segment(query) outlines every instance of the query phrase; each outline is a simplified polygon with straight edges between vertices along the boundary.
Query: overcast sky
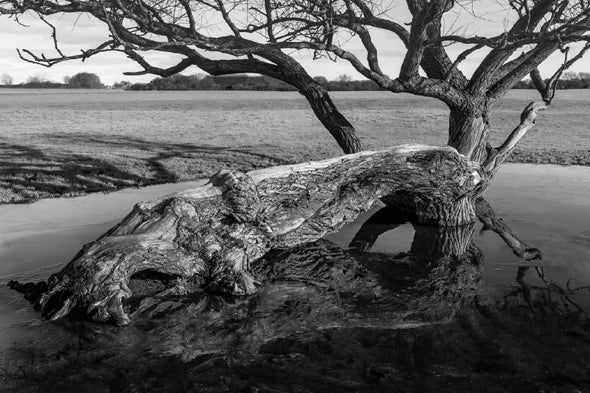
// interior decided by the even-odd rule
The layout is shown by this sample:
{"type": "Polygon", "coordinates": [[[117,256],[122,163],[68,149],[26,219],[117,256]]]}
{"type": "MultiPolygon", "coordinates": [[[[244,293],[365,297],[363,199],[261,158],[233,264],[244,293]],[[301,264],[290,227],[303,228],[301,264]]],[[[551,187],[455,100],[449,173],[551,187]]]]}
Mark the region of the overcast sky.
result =
{"type": "MultiPolygon", "coordinates": [[[[151,75],[135,77],[125,76],[122,72],[139,70],[138,66],[121,54],[110,53],[96,56],[83,63],[79,61],[67,62],[48,68],[23,62],[17,55],[16,48],[24,48],[51,56],[55,55],[49,27],[31,15],[21,20],[28,27],[22,26],[3,16],[0,25],[0,74],[10,74],[16,83],[23,82],[30,76],[42,76],[51,81],[62,81],[64,77],[80,72],[91,72],[99,75],[103,83],[110,84],[122,80],[128,80],[133,82],[148,81],[156,76],[151,75]]],[[[102,42],[109,37],[103,25],[84,15],[67,15],[54,20],[58,30],[58,36],[63,52],[73,54],[102,42]]],[[[486,35],[503,31],[507,24],[506,13],[488,8],[485,12],[480,9],[477,20],[464,12],[457,15],[449,15],[447,23],[449,29],[454,29],[458,26],[468,26],[464,33],[471,34],[486,35]]],[[[380,50],[380,62],[385,72],[394,77],[397,73],[403,57],[403,45],[392,35],[380,32],[375,34],[374,39],[378,47],[385,48],[380,50]]],[[[327,59],[313,61],[308,54],[296,57],[313,76],[323,75],[330,79],[334,79],[343,74],[347,74],[356,79],[363,79],[346,61],[333,62],[327,59]]],[[[480,51],[474,53],[462,64],[461,69],[469,76],[486,52],[480,51]]],[[[156,65],[163,66],[175,64],[175,60],[166,54],[156,54],[149,57],[156,65]]],[[[555,55],[540,68],[546,76],[559,65],[561,58],[555,55]]],[[[575,65],[571,70],[590,72],[590,56],[587,57],[575,65]]],[[[348,49],[364,58],[360,43],[351,42],[348,49]]],[[[188,75],[203,72],[194,66],[183,72],[188,75]]],[[[451,47],[448,52],[454,58],[462,49],[451,47]]],[[[410,20],[401,8],[396,16],[410,20]]]]}

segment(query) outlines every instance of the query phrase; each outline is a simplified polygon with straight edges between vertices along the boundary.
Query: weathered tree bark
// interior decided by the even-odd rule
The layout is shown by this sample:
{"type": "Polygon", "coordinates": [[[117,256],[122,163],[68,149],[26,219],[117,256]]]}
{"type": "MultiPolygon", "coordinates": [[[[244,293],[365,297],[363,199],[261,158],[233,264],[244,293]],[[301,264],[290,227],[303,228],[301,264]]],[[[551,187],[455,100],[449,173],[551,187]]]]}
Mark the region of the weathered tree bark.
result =
{"type": "Polygon", "coordinates": [[[522,111],[520,122],[505,140],[502,145],[496,148],[490,148],[487,157],[483,163],[483,167],[489,178],[493,178],[494,175],[515,148],[520,141],[534,125],[539,112],[546,109],[548,105],[546,102],[532,102],[522,111]]]}
{"type": "MultiPolygon", "coordinates": [[[[469,159],[480,163],[484,174],[483,180],[479,189],[479,194],[474,199],[476,216],[484,225],[484,229],[490,229],[497,233],[513,251],[516,255],[526,260],[541,259],[542,255],[539,249],[530,247],[520,240],[502,220],[498,218],[489,203],[483,198],[483,194],[489,186],[498,170],[515,148],[519,142],[534,125],[539,112],[545,109],[551,101],[544,102],[532,102],[522,111],[519,123],[500,146],[494,148],[488,143],[490,127],[485,114],[478,115],[474,113],[463,113],[459,111],[452,111],[450,116],[449,145],[454,147],[469,159]]],[[[551,86],[544,87],[546,97],[551,86]]]]}
{"type": "Polygon", "coordinates": [[[490,132],[490,127],[486,113],[476,111],[472,112],[468,111],[452,110],[449,116],[449,132],[448,145],[454,147],[459,152],[468,158],[475,161],[482,162],[486,157],[486,146],[490,132]]]}
{"type": "Polygon", "coordinates": [[[356,153],[362,151],[362,146],[351,123],[340,113],[332,101],[326,90],[318,83],[310,83],[301,87],[300,91],[307,99],[316,116],[335,139],[342,150],[346,154],[356,153]]]}
{"type": "Polygon", "coordinates": [[[507,138],[502,145],[496,148],[491,147],[488,143],[490,128],[486,114],[466,113],[458,111],[451,111],[449,126],[449,139],[448,144],[472,160],[480,162],[485,173],[485,177],[480,189],[480,197],[475,199],[476,215],[483,224],[485,229],[492,230],[498,234],[513,251],[516,255],[526,260],[542,258],[540,250],[530,247],[517,237],[507,225],[501,219],[497,217],[494,211],[487,201],[481,196],[485,191],[501,166],[523,137],[534,125],[538,112],[546,108],[547,102],[531,102],[521,113],[520,122],[507,138]]]}
{"type": "Polygon", "coordinates": [[[362,212],[372,207],[379,198],[408,190],[430,214],[418,214],[418,221],[455,225],[471,224],[475,217],[471,201],[483,179],[479,164],[467,160],[453,148],[405,145],[382,151],[359,153],[327,160],[242,173],[221,172],[212,178],[210,184],[149,202],[138,203],[127,217],[94,242],[87,244],[62,271],[50,277],[36,304],[44,316],[55,320],[73,312],[98,321],[112,321],[120,325],[130,322],[121,301],[131,295],[128,285],[131,275],[148,269],[177,277],[179,290],[188,285],[199,285],[209,290],[237,295],[254,293],[257,285],[249,270],[250,263],[260,258],[270,249],[289,247],[318,239],[353,220],[362,212]],[[435,217],[436,212],[445,212],[444,206],[463,206],[470,214],[454,215],[448,223],[444,221],[447,217],[435,217]]]}

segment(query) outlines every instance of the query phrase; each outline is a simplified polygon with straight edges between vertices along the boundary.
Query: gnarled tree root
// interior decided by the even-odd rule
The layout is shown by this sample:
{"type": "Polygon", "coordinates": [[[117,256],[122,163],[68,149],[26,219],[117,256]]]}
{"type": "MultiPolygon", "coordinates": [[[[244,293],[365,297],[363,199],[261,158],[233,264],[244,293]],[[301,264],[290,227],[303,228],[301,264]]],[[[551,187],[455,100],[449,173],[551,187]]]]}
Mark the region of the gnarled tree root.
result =
{"type": "MultiPolygon", "coordinates": [[[[183,288],[183,281],[197,282],[203,289],[237,295],[251,294],[256,290],[257,282],[250,272],[250,263],[260,258],[271,249],[289,247],[318,239],[342,226],[373,206],[378,199],[395,194],[401,194],[427,213],[417,218],[441,225],[461,225],[473,222],[475,217],[471,200],[477,193],[483,174],[478,164],[467,160],[452,148],[415,145],[403,145],[381,151],[357,153],[323,161],[276,167],[244,173],[234,172],[220,172],[206,185],[174,194],[157,200],[137,204],[129,215],[94,242],[88,244],[59,272],[50,277],[46,287],[29,287],[30,296],[44,316],[55,320],[72,313],[98,321],[126,324],[130,321],[122,302],[132,294],[128,286],[131,275],[147,270],[163,273],[177,278],[179,288],[183,288]],[[464,211],[456,215],[457,205],[464,211]],[[453,212],[447,218],[444,212],[453,212]]],[[[15,289],[24,288],[20,283],[10,283],[15,289]]]]}

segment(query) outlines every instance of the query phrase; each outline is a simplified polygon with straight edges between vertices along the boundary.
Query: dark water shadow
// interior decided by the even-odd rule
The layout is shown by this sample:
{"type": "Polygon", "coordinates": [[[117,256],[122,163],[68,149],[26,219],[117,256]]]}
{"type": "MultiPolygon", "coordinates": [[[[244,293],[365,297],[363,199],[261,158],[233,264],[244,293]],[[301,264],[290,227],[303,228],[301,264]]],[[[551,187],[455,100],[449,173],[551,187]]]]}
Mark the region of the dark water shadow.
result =
{"type": "Polygon", "coordinates": [[[438,228],[417,225],[412,217],[388,208],[380,210],[362,225],[347,249],[325,239],[284,250],[273,250],[251,267],[263,286],[255,296],[241,298],[216,296],[198,291],[186,296],[144,294],[132,307],[134,323],[124,329],[71,320],[43,324],[28,344],[13,348],[1,366],[8,386],[13,391],[25,390],[55,392],[91,391],[306,392],[569,392],[590,390],[590,324],[584,310],[575,303],[575,288],[561,288],[544,275],[543,267],[516,267],[515,285],[500,298],[489,298],[483,289],[484,256],[473,241],[474,227],[438,228]],[[370,251],[381,235],[408,224],[414,226],[414,238],[407,251],[394,254],[370,251]]]}

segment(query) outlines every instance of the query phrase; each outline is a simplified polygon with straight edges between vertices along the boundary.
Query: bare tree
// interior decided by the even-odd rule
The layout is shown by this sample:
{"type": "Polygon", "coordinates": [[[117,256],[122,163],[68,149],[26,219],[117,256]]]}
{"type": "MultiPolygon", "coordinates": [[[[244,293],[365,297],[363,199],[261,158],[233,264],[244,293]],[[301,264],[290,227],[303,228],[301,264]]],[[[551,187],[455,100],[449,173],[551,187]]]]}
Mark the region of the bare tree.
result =
{"type": "Polygon", "coordinates": [[[44,75],[38,74],[37,75],[29,76],[26,81],[26,84],[31,85],[35,85],[42,84],[48,82],[47,78],[44,75]]]}
{"type": "Polygon", "coordinates": [[[6,73],[5,73],[0,76],[0,81],[2,84],[3,85],[8,86],[13,85],[14,81],[13,77],[10,75],[6,73]]]}
{"type": "MultiPolygon", "coordinates": [[[[52,57],[22,49],[18,52],[24,60],[49,67],[67,60],[82,59],[112,50],[124,53],[142,68],[136,74],[174,75],[194,65],[211,74],[256,73],[276,78],[294,86],[309,101],[311,108],[346,153],[358,152],[362,147],[350,122],[338,111],[323,85],[312,77],[290,53],[296,51],[348,61],[362,76],[393,93],[407,93],[439,99],[449,107],[448,147],[443,155],[439,150],[417,147],[403,149],[378,166],[371,155],[360,154],[334,161],[336,170],[327,169],[325,161],[311,166],[318,170],[316,178],[309,178],[309,167],[303,164],[302,179],[311,182],[301,187],[292,179],[292,167],[274,169],[288,173],[288,181],[260,180],[260,174],[238,175],[235,181],[219,182],[220,191],[210,186],[160,201],[139,205],[123,222],[81,251],[65,269],[51,277],[39,301],[47,315],[57,319],[79,306],[99,320],[128,321],[120,301],[129,294],[126,282],[136,269],[143,269],[147,260],[163,272],[192,276],[200,272],[208,283],[234,293],[250,293],[255,288],[248,274],[249,263],[270,246],[293,244],[323,235],[365,209],[375,197],[416,212],[423,222],[459,226],[473,221],[475,209],[487,227],[499,233],[515,252],[525,258],[537,258],[538,251],[518,240],[479,198],[498,169],[533,124],[539,112],[552,102],[559,77],[590,48],[590,6],[587,0],[526,0],[488,1],[504,7],[507,29],[498,35],[480,36],[443,31],[445,18],[465,6],[480,7],[487,2],[465,2],[449,0],[405,0],[406,12],[391,11],[389,3],[366,0],[47,0],[0,0],[0,12],[17,17],[32,10],[49,25],[58,55],[52,57]],[[525,107],[518,124],[498,147],[490,146],[490,115],[495,103],[517,82],[529,74],[542,99],[525,107]],[[46,18],[59,13],[89,14],[105,24],[111,34],[107,41],[72,55],[60,51],[57,30],[46,18]],[[380,49],[373,33],[385,31],[405,45],[405,57],[396,77],[390,77],[380,64],[380,49]],[[176,65],[164,68],[151,63],[142,53],[152,51],[172,54],[182,57],[176,65]],[[547,80],[542,77],[537,67],[554,53],[562,53],[563,62],[547,80]],[[476,51],[487,51],[470,78],[461,71],[459,65],[476,51]],[[287,188],[267,199],[252,179],[258,178],[268,190],[287,188]],[[365,59],[359,57],[346,44],[357,41],[364,47],[365,59]],[[448,46],[456,43],[465,49],[452,59],[448,46]],[[341,168],[348,160],[358,162],[358,171],[341,168]],[[331,192],[317,191],[317,187],[329,187],[331,192]]],[[[384,48],[391,48],[392,42],[383,42],[384,48]]]]}
{"type": "MultiPolygon", "coordinates": [[[[498,169],[525,134],[533,126],[537,113],[552,102],[557,81],[565,70],[584,55],[590,47],[590,6],[587,0],[515,0],[470,2],[455,0],[405,0],[404,9],[394,9],[388,1],[358,0],[301,0],[289,1],[267,0],[53,0],[0,0],[0,12],[15,17],[29,11],[36,13],[50,27],[57,55],[52,57],[22,49],[18,52],[24,60],[49,67],[66,60],[81,59],[111,51],[123,52],[141,67],[140,71],[128,73],[170,76],[194,65],[213,75],[250,72],[270,76],[290,84],[306,97],[317,117],[333,136],[345,153],[359,152],[362,148],[353,126],[336,108],[324,86],[313,78],[291,54],[294,50],[313,54],[314,58],[325,57],[347,61],[362,75],[392,93],[407,93],[439,99],[449,107],[448,144],[469,159],[480,163],[485,174],[480,191],[473,199],[481,195],[498,169]],[[499,147],[490,146],[490,116],[495,103],[516,83],[529,74],[541,95],[541,100],[530,104],[524,109],[519,123],[499,147]],[[86,13],[103,22],[110,32],[109,40],[75,54],[64,53],[59,48],[56,28],[47,20],[47,16],[61,13],[86,13]],[[491,6],[501,7],[505,15],[505,32],[488,36],[463,34],[459,25],[449,32],[442,27],[459,10],[491,6]],[[383,70],[379,55],[395,43],[373,39],[377,31],[385,32],[405,46],[405,56],[399,70],[383,70]],[[151,51],[168,53],[182,57],[178,64],[163,68],[151,63],[142,53],[151,51]],[[561,53],[564,61],[547,80],[541,77],[537,67],[555,53],[561,53]],[[459,69],[460,64],[477,50],[486,54],[469,78],[459,69]],[[458,45],[465,49],[453,59],[448,52],[448,45],[458,45]],[[365,59],[349,48],[355,42],[362,44],[365,59]]],[[[394,199],[398,203],[409,203],[412,199],[405,195],[394,199]]]]}

